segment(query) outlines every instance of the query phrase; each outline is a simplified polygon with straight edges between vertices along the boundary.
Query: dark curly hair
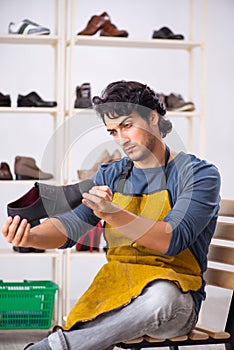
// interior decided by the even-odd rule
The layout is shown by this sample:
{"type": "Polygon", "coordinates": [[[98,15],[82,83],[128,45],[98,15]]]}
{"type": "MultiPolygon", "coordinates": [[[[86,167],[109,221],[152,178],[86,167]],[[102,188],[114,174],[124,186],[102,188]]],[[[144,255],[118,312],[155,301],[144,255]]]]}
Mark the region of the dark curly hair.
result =
{"type": "Polygon", "coordinates": [[[171,121],[165,118],[166,111],[165,107],[159,98],[159,94],[157,94],[147,85],[134,81],[126,81],[122,80],[109,84],[102,92],[100,97],[96,96],[93,97],[93,104],[96,111],[101,117],[105,124],[104,117],[106,115],[112,119],[125,115],[128,115],[135,111],[139,113],[143,119],[148,121],[151,110],[157,110],[159,117],[159,129],[162,137],[165,137],[172,129],[172,125],[171,121]]]}

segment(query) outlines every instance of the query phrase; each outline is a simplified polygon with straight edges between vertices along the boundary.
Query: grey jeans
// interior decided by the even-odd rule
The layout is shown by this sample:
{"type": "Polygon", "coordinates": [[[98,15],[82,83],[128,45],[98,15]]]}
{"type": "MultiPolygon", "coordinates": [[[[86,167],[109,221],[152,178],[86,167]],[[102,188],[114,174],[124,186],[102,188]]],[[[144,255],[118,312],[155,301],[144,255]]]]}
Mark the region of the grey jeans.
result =
{"type": "Polygon", "coordinates": [[[194,303],[190,293],[182,293],[176,285],[167,281],[156,281],[144,289],[143,293],[135,299],[128,305],[120,309],[109,312],[98,317],[95,320],[84,323],[77,329],[69,332],[60,330],[52,334],[47,338],[28,348],[32,350],[89,350],[93,349],[98,350],[110,350],[114,348],[114,345],[122,341],[130,340],[143,335],[147,335],[157,338],[170,338],[176,336],[187,334],[195,325],[197,321],[197,315],[194,308],[194,303]]]}

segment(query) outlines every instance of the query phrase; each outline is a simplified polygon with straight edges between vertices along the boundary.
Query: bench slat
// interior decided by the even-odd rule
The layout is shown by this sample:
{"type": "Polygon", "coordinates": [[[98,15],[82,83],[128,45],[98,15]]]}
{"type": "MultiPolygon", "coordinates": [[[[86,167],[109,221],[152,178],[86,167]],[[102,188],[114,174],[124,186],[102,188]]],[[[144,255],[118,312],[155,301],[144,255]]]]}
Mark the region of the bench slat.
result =
{"type": "Polygon", "coordinates": [[[209,335],[207,333],[200,331],[196,329],[193,329],[189,334],[189,336],[188,334],[189,339],[194,340],[205,340],[209,338],[209,335]]]}
{"type": "Polygon", "coordinates": [[[196,328],[198,330],[208,334],[211,337],[215,339],[226,339],[230,338],[230,333],[222,331],[219,331],[212,329],[197,325],[196,328]]]}
{"type": "Polygon", "coordinates": [[[234,265],[234,247],[231,247],[216,245],[211,244],[209,248],[208,259],[209,260],[215,262],[217,262],[227,264],[234,265]]]}
{"type": "Polygon", "coordinates": [[[206,279],[207,284],[211,285],[228,289],[233,290],[234,290],[234,271],[228,271],[220,270],[212,268],[208,268],[208,269],[204,275],[205,281],[206,279]]]}

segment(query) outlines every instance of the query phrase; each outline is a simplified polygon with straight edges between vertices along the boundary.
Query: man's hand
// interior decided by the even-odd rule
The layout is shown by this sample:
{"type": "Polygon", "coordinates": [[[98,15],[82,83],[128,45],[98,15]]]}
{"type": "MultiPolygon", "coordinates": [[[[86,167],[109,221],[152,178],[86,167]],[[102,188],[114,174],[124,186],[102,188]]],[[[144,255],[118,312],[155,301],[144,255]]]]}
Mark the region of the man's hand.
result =
{"type": "Polygon", "coordinates": [[[17,246],[28,247],[29,245],[29,241],[30,225],[25,218],[21,221],[20,215],[19,217],[18,215],[13,218],[12,217],[8,217],[4,224],[2,228],[2,232],[8,242],[8,243],[12,243],[13,245],[17,247],[17,246]]]}
{"type": "Polygon", "coordinates": [[[96,216],[101,218],[102,220],[105,215],[106,214],[113,213],[120,210],[120,208],[113,204],[112,201],[113,196],[112,192],[108,186],[94,186],[88,193],[84,193],[82,203],[93,210],[96,216]]]}

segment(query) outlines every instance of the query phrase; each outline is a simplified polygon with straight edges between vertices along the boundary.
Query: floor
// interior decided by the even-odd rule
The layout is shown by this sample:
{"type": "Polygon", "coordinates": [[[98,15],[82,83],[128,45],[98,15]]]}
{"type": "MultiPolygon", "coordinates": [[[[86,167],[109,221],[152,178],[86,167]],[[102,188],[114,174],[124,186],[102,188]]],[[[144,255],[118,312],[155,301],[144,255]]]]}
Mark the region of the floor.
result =
{"type": "MultiPolygon", "coordinates": [[[[27,343],[39,341],[46,336],[47,336],[48,332],[49,331],[36,331],[28,330],[30,331],[22,330],[16,331],[0,331],[0,350],[22,350],[27,343]]],[[[198,346],[191,348],[193,347],[182,347],[179,349],[184,350],[223,350],[225,349],[223,345],[215,345],[211,346],[198,346]]],[[[161,348],[161,350],[168,350],[168,348],[161,348]]],[[[154,348],[148,348],[148,350],[152,349],[154,348]]],[[[115,350],[119,349],[115,348],[115,350]]],[[[75,349],[78,350],[80,349],[75,349]]]]}

